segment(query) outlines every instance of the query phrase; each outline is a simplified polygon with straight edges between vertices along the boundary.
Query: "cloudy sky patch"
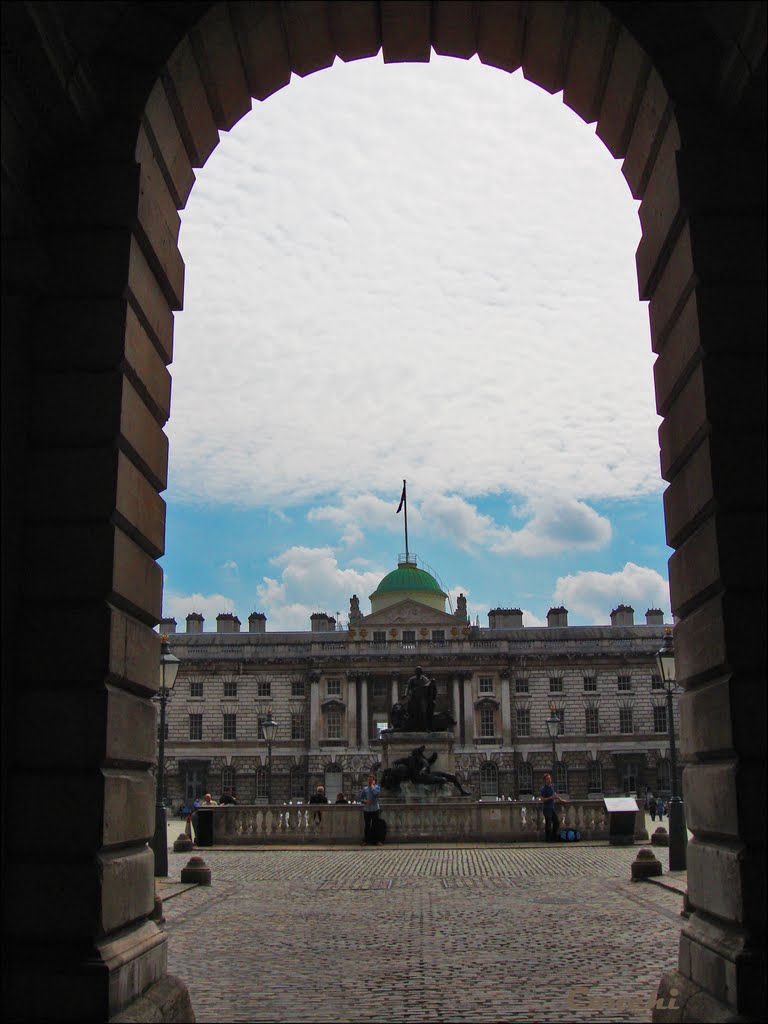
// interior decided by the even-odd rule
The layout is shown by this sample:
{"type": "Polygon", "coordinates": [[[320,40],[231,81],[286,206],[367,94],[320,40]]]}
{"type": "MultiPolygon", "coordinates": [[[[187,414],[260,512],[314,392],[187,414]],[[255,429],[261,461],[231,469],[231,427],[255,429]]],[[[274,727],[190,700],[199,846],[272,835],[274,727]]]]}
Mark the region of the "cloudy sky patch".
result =
{"type": "Polygon", "coordinates": [[[435,566],[447,583],[466,582],[478,607],[529,603],[531,617],[544,621],[557,581],[591,572],[617,574],[642,551],[648,553],[648,571],[666,577],[647,310],[638,300],[633,256],[640,236],[637,209],[614,159],[571,110],[522,78],[471,62],[434,58],[430,65],[383,65],[380,59],[343,64],[291,84],[247,115],[223,140],[199,175],[182,218],[181,247],[187,268],[185,310],[176,317],[168,524],[166,611],[171,596],[231,593],[233,600],[293,628],[305,611],[346,609],[352,591],[365,598],[403,549],[402,516],[394,515],[403,476],[409,479],[411,547],[435,566]]]}

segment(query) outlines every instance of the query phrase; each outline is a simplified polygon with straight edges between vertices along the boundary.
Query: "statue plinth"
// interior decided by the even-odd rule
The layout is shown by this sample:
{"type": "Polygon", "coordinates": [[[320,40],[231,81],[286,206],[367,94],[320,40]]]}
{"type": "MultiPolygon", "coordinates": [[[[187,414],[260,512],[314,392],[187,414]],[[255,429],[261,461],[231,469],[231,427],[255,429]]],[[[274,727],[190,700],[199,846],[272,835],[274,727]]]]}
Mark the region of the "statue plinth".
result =
{"type": "Polygon", "coordinates": [[[445,731],[435,732],[411,732],[386,730],[381,732],[382,769],[391,768],[395,760],[408,756],[414,748],[424,745],[430,755],[433,751],[438,755],[433,767],[437,770],[453,774],[455,770],[453,749],[454,743],[454,736],[452,732],[445,731]]]}
{"type": "MultiPolygon", "coordinates": [[[[386,730],[381,733],[382,755],[382,771],[392,770],[398,760],[407,759],[415,748],[423,747],[430,760],[430,771],[444,773],[455,780],[454,735],[451,731],[428,732],[386,730]],[[433,753],[438,756],[431,762],[433,753]]],[[[455,785],[448,781],[441,785],[426,785],[404,778],[396,791],[389,791],[382,785],[382,799],[385,803],[394,802],[412,804],[472,800],[472,795],[462,796],[455,785]]]]}

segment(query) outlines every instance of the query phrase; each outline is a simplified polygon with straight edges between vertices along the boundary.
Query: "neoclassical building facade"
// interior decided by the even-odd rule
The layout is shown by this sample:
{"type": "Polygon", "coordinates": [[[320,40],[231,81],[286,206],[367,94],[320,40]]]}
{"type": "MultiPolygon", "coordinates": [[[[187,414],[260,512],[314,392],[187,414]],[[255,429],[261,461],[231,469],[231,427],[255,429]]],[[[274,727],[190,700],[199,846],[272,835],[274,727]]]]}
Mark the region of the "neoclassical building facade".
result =
{"type": "Polygon", "coordinates": [[[346,629],[325,613],[312,615],[307,632],[271,632],[262,613],[250,614],[246,632],[233,612],[217,615],[215,632],[207,631],[201,614],[190,612],[183,633],[172,618],[160,623],[181,666],[168,706],[165,749],[166,795],[171,807],[181,806],[210,790],[214,795],[231,786],[240,802],[266,802],[269,787],[267,749],[260,725],[270,711],[280,727],[272,750],[272,797],[275,802],[306,799],[318,784],[324,784],[329,796],[358,789],[368,771],[379,767],[382,729],[388,729],[390,708],[403,697],[407,681],[418,663],[437,686],[436,709],[452,714],[456,771],[477,798],[529,797],[539,790],[543,773],[553,768],[553,748],[545,723],[553,711],[561,721],[554,747],[557,789],[575,798],[630,793],[670,793],[670,769],[667,698],[654,661],[664,634],[663,612],[649,608],[643,624],[634,624],[634,609],[621,605],[610,613],[611,625],[569,626],[566,608],[550,608],[547,627],[523,627],[520,609],[490,610],[487,629],[469,624],[462,596],[455,612],[445,610],[446,596],[433,576],[419,567],[412,556],[383,578],[371,598],[371,614],[361,615],[357,596],[352,596],[346,629]]]}

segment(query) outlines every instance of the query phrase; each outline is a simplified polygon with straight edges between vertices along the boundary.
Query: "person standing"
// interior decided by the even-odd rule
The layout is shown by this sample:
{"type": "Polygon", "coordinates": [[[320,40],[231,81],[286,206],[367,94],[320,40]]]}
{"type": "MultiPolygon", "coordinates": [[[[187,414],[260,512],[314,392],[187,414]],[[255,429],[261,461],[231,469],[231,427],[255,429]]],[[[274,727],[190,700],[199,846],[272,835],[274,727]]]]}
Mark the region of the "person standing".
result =
{"type": "Polygon", "coordinates": [[[556,807],[556,802],[564,802],[556,792],[549,773],[545,773],[543,779],[544,783],[540,791],[540,797],[542,801],[545,824],[545,841],[550,842],[556,841],[560,823],[556,807]]]}
{"type": "Polygon", "coordinates": [[[231,787],[227,787],[220,798],[219,805],[235,805],[237,801],[232,792],[231,787]]]}
{"type": "Polygon", "coordinates": [[[657,801],[657,805],[656,810],[658,817],[659,821],[661,821],[664,815],[665,811],[665,807],[663,799],[660,796],[657,801]]]}
{"type": "Polygon", "coordinates": [[[370,845],[374,845],[378,842],[377,835],[378,825],[380,817],[380,788],[376,781],[375,775],[369,774],[367,780],[367,785],[361,790],[360,800],[363,805],[364,825],[364,843],[370,845]]]}
{"type": "MultiPolygon", "coordinates": [[[[309,804],[328,804],[329,802],[323,785],[318,785],[315,792],[309,799],[309,804]]],[[[314,817],[314,821],[317,823],[321,822],[322,816],[319,812],[315,812],[314,817]]]]}

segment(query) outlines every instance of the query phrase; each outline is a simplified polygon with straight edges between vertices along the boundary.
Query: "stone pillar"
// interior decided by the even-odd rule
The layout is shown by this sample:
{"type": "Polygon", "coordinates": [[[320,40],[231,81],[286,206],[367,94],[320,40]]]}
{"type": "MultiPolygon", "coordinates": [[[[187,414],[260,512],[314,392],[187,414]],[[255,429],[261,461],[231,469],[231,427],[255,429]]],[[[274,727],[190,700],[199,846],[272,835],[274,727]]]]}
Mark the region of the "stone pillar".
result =
{"type": "Polygon", "coordinates": [[[369,745],[369,718],[368,689],[369,681],[367,677],[362,677],[361,680],[359,718],[360,716],[360,744],[361,748],[367,748],[369,745]]]}
{"type": "Polygon", "coordinates": [[[471,675],[466,675],[463,681],[464,713],[465,746],[474,746],[475,730],[475,717],[474,704],[472,698],[472,680],[471,675]]]}
{"type": "Polygon", "coordinates": [[[317,752],[319,748],[320,720],[320,674],[312,673],[309,678],[310,686],[310,750],[317,752]]]}
{"type": "Polygon", "coordinates": [[[393,705],[400,701],[399,690],[399,676],[393,674],[391,685],[391,704],[393,705]]]}
{"type": "Polygon", "coordinates": [[[347,681],[347,736],[348,746],[358,746],[358,712],[357,695],[358,681],[357,677],[352,676],[348,676],[347,681]]]}
{"type": "Polygon", "coordinates": [[[459,676],[454,676],[452,684],[452,696],[453,716],[456,720],[456,724],[455,728],[458,734],[457,741],[460,741],[462,730],[461,705],[460,688],[461,684],[459,676]]]}
{"type": "Polygon", "coordinates": [[[506,750],[511,748],[512,744],[512,726],[511,713],[510,680],[509,675],[502,674],[501,679],[501,710],[502,738],[503,748],[506,750]]]}

